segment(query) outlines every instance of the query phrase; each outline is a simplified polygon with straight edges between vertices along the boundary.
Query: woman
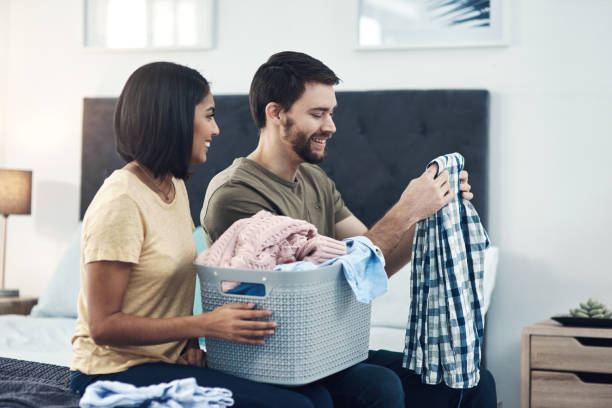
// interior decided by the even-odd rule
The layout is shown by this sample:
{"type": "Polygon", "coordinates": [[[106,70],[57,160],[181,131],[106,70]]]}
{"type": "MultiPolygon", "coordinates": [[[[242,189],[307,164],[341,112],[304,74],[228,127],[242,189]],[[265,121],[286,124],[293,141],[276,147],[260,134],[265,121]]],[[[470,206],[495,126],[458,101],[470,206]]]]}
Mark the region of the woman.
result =
{"type": "Polygon", "coordinates": [[[201,386],[229,388],[237,406],[253,407],[288,406],[297,407],[332,406],[329,394],[321,385],[313,385],[291,390],[245,380],[206,368],[204,354],[198,345],[197,337],[214,337],[243,343],[264,344],[264,337],[274,333],[275,322],[253,320],[271,315],[270,310],[254,310],[254,304],[227,304],[208,313],[192,316],[195,276],[192,264],[196,254],[192,233],[194,227],[190,214],[185,182],[190,164],[205,163],[211,141],[219,132],[214,117],[214,101],[207,81],[195,70],[172,63],[158,62],[139,67],[129,78],[118,101],[115,114],[116,149],[128,164],[108,177],[90,204],[83,221],[81,268],[81,290],[78,303],[78,321],[72,341],[73,349],[71,380],[73,393],[81,394],[90,383],[99,380],[115,380],[141,387],[193,376],[201,386]]]}

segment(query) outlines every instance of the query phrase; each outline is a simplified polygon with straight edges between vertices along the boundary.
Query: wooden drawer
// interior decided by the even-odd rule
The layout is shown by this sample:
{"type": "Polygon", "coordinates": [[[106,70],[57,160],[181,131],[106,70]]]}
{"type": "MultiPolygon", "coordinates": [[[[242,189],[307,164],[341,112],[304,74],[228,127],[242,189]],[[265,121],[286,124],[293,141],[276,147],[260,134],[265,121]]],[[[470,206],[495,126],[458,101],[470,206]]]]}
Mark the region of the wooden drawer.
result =
{"type": "Polygon", "coordinates": [[[612,384],[594,383],[583,382],[575,373],[551,372],[533,370],[531,374],[531,408],[610,408],[612,405],[612,384]]]}
{"type": "MultiPolygon", "coordinates": [[[[539,336],[531,336],[531,359],[530,364],[532,369],[543,369],[584,372],[599,373],[612,373],[612,342],[607,339],[596,339],[604,346],[598,345],[583,345],[575,337],[539,336]]],[[[609,402],[608,408],[612,406],[612,402],[609,402]]]]}

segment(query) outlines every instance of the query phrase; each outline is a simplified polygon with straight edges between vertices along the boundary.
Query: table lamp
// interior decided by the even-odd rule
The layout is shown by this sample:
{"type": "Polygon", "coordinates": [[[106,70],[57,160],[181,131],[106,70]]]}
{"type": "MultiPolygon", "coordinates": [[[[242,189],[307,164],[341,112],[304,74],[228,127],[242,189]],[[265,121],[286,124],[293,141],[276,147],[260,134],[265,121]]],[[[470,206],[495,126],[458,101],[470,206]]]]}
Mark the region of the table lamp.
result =
{"type": "Polygon", "coordinates": [[[5,289],[6,244],[7,240],[7,223],[9,214],[22,214],[29,215],[31,212],[31,192],[32,172],[24,170],[16,170],[0,169],[0,212],[3,216],[3,237],[2,266],[0,278],[0,297],[18,297],[20,292],[16,289],[5,289]]]}

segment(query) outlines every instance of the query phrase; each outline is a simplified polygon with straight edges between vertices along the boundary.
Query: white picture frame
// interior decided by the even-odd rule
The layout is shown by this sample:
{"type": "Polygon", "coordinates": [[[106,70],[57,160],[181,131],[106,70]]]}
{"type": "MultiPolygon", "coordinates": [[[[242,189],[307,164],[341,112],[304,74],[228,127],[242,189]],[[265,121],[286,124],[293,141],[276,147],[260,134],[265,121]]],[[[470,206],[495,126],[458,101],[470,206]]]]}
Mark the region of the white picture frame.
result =
{"type": "Polygon", "coordinates": [[[508,46],[508,39],[507,4],[508,0],[491,0],[474,2],[469,0],[358,0],[357,33],[357,49],[364,50],[451,47],[473,47],[508,46]]]}
{"type": "Polygon", "coordinates": [[[83,49],[90,51],[157,51],[202,50],[214,48],[216,39],[216,0],[83,0],[83,49]]]}

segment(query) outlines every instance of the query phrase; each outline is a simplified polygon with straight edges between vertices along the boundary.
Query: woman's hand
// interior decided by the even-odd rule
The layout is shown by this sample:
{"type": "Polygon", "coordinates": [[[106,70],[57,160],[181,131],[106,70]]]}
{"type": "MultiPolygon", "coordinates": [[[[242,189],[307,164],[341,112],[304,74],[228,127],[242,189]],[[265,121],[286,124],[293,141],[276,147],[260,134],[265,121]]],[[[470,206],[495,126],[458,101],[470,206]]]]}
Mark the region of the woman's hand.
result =
{"type": "MultiPolygon", "coordinates": [[[[151,345],[201,337],[212,337],[250,344],[265,344],[263,337],[274,333],[276,322],[253,320],[270,316],[272,312],[268,310],[253,310],[256,304],[236,303],[226,304],[210,312],[194,316],[182,316],[163,319],[139,316],[123,313],[122,308],[123,297],[126,291],[132,266],[128,263],[99,261],[86,264],[87,280],[86,286],[89,329],[94,342],[99,345],[151,345]]],[[[201,365],[202,355],[193,345],[192,350],[184,349],[179,362],[186,361],[190,364],[201,365]]]]}
{"type": "Polygon", "coordinates": [[[265,342],[262,337],[273,334],[277,323],[272,321],[258,321],[252,320],[269,316],[273,313],[269,310],[253,310],[256,304],[252,303],[230,303],[219,307],[208,313],[201,314],[202,330],[206,337],[213,337],[248,344],[264,344],[265,342]]]}
{"type": "Polygon", "coordinates": [[[206,367],[206,354],[199,346],[199,342],[197,338],[193,339],[190,339],[179,357],[176,362],[178,364],[188,365],[192,365],[200,367],[206,367]]]}

